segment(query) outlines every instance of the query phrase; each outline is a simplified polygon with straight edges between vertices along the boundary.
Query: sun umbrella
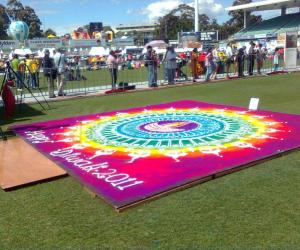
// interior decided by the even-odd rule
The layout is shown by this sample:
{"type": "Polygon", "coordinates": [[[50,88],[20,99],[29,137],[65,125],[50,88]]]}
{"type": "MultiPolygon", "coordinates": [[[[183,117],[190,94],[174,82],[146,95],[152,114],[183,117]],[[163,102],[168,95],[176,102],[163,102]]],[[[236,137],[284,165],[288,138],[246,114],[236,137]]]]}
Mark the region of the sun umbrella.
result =
{"type": "Polygon", "coordinates": [[[164,49],[167,48],[168,44],[166,43],[162,40],[154,40],[150,42],[145,45],[145,48],[149,47],[147,46],[152,46],[154,48],[164,49]]]}

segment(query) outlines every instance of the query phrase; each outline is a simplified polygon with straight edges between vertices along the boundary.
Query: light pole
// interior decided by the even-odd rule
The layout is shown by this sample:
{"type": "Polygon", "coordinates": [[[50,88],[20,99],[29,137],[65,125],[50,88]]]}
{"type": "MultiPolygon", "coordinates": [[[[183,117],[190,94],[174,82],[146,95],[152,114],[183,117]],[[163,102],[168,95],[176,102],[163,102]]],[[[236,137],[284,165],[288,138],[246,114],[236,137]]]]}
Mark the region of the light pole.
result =
{"type": "Polygon", "coordinates": [[[195,7],[195,32],[199,32],[199,11],[198,0],[195,0],[195,5],[194,3],[195,7]]]}

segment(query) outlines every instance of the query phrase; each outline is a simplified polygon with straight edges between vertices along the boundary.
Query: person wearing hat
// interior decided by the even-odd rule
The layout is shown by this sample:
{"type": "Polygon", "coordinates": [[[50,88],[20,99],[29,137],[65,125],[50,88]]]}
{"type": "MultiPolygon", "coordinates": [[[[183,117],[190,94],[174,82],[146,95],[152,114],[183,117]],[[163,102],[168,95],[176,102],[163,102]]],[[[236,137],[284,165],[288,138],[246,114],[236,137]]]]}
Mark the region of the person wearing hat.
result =
{"type": "Polygon", "coordinates": [[[50,53],[48,49],[47,50],[46,48],[45,53],[42,63],[44,75],[46,79],[48,84],[48,88],[49,98],[54,98],[56,97],[54,93],[54,80],[56,80],[57,76],[57,70],[55,67],[54,62],[52,58],[50,58],[50,53]]]}

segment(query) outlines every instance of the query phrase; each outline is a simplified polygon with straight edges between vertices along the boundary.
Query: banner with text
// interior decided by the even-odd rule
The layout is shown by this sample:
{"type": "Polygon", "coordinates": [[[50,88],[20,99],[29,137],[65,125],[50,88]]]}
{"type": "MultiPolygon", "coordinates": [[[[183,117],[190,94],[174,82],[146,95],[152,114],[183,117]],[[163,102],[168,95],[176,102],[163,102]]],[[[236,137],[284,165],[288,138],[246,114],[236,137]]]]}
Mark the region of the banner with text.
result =
{"type": "Polygon", "coordinates": [[[15,49],[19,48],[19,42],[14,40],[0,40],[0,49],[3,50],[8,50],[15,49]]]}
{"type": "Polygon", "coordinates": [[[62,40],[60,39],[35,39],[31,40],[27,40],[27,47],[31,48],[32,49],[36,49],[53,48],[57,48],[55,49],[62,47],[62,40]]]}

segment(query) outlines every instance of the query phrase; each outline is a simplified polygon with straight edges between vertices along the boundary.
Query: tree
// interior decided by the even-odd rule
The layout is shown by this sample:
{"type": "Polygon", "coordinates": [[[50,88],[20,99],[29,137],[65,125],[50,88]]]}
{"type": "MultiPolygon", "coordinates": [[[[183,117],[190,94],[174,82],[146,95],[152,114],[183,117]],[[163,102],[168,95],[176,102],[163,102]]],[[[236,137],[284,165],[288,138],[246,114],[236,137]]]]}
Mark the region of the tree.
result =
{"type": "MultiPolygon", "coordinates": [[[[194,28],[195,11],[193,7],[185,4],[181,4],[176,8],[166,15],[160,18],[158,24],[159,22],[158,30],[157,30],[159,38],[170,39],[177,39],[178,32],[185,32],[192,31],[194,28]]],[[[200,30],[210,30],[212,24],[210,18],[205,14],[199,14],[199,26],[200,30]]]]}
{"type": "Polygon", "coordinates": [[[1,3],[0,5],[0,39],[4,39],[2,40],[8,39],[7,30],[10,24],[10,20],[8,14],[6,12],[6,8],[1,3]]]}
{"type": "Polygon", "coordinates": [[[45,36],[43,37],[49,37],[47,36],[52,35],[57,36],[56,32],[51,29],[46,29],[48,30],[44,31],[43,35],[45,36]]]}
{"type": "Polygon", "coordinates": [[[14,20],[17,20],[25,22],[29,27],[29,38],[38,38],[43,36],[43,31],[41,30],[41,26],[42,24],[39,18],[32,7],[26,6],[24,7],[20,1],[16,0],[9,0],[7,4],[7,12],[10,17],[14,20]]]}
{"type": "MultiPolygon", "coordinates": [[[[230,11],[228,15],[232,17],[225,23],[234,27],[233,31],[235,31],[232,33],[235,33],[241,30],[244,26],[244,11],[240,10],[236,11],[230,11]]],[[[252,24],[258,23],[262,21],[262,17],[260,15],[258,16],[252,14],[250,15],[249,16],[249,22],[250,26],[252,24]]],[[[234,6],[251,3],[253,1],[251,0],[236,0],[233,2],[233,6],[234,6]]]]}

